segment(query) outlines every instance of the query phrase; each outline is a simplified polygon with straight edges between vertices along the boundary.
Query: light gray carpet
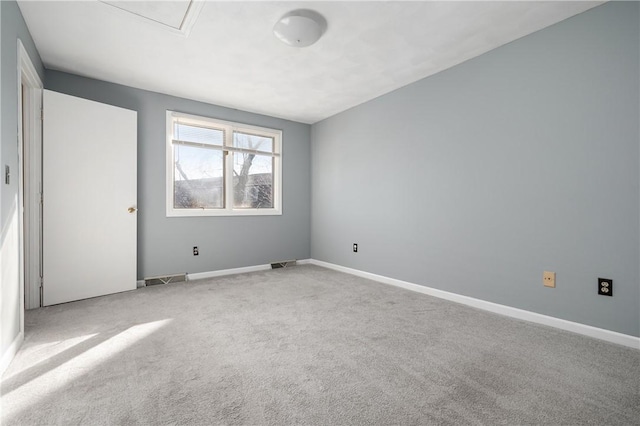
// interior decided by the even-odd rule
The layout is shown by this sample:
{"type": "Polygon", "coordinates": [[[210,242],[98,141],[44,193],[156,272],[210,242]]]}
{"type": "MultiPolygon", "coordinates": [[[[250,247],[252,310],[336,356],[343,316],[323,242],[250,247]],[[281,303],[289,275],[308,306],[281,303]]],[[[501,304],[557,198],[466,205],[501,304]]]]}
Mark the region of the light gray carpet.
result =
{"type": "Polygon", "coordinates": [[[137,424],[271,424],[363,425],[420,424],[595,424],[640,424],[640,352],[577,335],[504,317],[314,266],[299,267],[154,287],[27,312],[26,341],[2,380],[2,425],[58,424],[63,425],[137,424]]]}

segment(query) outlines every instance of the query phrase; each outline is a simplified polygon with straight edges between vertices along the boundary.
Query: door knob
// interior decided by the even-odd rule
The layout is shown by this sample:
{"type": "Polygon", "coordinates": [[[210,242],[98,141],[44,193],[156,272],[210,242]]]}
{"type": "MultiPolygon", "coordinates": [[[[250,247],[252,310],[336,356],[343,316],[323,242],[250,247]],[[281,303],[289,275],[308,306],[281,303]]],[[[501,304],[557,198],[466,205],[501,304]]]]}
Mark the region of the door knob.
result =
{"type": "Polygon", "coordinates": [[[133,207],[129,207],[128,210],[129,213],[133,213],[137,211],[137,208],[133,207]]]}

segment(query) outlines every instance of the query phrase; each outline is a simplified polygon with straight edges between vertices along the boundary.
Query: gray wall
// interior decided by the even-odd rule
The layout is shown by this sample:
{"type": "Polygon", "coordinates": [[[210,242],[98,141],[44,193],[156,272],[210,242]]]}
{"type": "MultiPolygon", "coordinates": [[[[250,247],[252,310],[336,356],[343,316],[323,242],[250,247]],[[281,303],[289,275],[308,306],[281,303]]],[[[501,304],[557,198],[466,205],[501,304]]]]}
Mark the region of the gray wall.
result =
{"type": "Polygon", "coordinates": [[[193,273],[256,265],[278,260],[310,258],[310,125],[303,124],[192,101],[55,71],[46,70],[45,85],[48,89],[138,111],[138,278],[185,272],[193,273]],[[208,217],[166,218],[165,195],[166,110],[172,110],[283,130],[283,212],[281,216],[208,217]],[[200,253],[196,258],[192,254],[192,246],[198,246],[200,253]]]}
{"type": "Polygon", "coordinates": [[[313,125],[312,130],[312,258],[452,292],[632,335],[640,336],[639,301],[639,210],[640,206],[639,149],[639,7],[637,2],[609,3],[313,125]],[[614,279],[614,297],[597,296],[597,277],[614,279]],[[544,269],[557,272],[557,289],[544,288],[541,281],[544,269]],[[351,243],[359,242],[359,253],[351,253],[351,243]]]}
{"type": "Polygon", "coordinates": [[[19,256],[17,203],[18,199],[18,150],[17,139],[18,117],[18,102],[17,39],[21,40],[41,78],[44,79],[44,70],[38,53],[18,7],[14,1],[0,1],[1,40],[0,45],[1,54],[0,73],[1,96],[0,125],[0,166],[2,177],[0,181],[0,310],[0,358],[20,332],[19,314],[21,302],[19,296],[19,256]],[[11,183],[7,186],[4,181],[4,165],[9,165],[12,172],[11,183]]]}

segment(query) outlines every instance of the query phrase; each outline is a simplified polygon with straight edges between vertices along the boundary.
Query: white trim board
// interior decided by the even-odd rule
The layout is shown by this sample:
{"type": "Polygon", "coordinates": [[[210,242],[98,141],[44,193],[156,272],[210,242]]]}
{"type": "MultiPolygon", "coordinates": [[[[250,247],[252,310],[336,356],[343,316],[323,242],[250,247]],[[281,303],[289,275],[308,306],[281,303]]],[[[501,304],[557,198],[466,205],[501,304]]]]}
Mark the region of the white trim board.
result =
{"type": "MultiPolygon", "coordinates": [[[[259,265],[244,267],[221,270],[214,271],[210,271],[198,273],[187,273],[187,281],[210,278],[215,277],[245,273],[254,272],[272,269],[271,264],[262,264],[264,265],[259,265]]],[[[296,259],[295,261],[297,265],[311,264],[313,260],[309,259],[298,260],[296,259]]]]}
{"type": "Polygon", "coordinates": [[[7,349],[0,360],[0,377],[3,374],[17,353],[22,344],[24,340],[24,333],[21,331],[16,337],[11,344],[7,349]]]}
{"type": "Polygon", "coordinates": [[[222,276],[239,274],[259,271],[268,270],[272,269],[270,264],[265,264],[263,265],[259,265],[244,267],[221,270],[196,273],[187,273],[187,281],[203,279],[222,276]]]}
{"type": "Polygon", "coordinates": [[[457,294],[412,283],[350,268],[310,258],[307,263],[319,266],[402,288],[462,304],[502,315],[564,330],[640,350],[640,338],[579,323],[574,322],[516,308],[457,294]]]}
{"type": "MultiPolygon", "coordinates": [[[[186,273],[187,279],[186,281],[190,281],[210,278],[231,275],[253,272],[268,270],[272,270],[271,264],[261,264],[263,265],[258,265],[228,269],[195,273],[186,273]]],[[[304,259],[302,260],[295,260],[297,265],[312,264],[312,259],[304,259]]],[[[138,288],[145,287],[145,281],[140,279],[137,283],[138,288]]]]}

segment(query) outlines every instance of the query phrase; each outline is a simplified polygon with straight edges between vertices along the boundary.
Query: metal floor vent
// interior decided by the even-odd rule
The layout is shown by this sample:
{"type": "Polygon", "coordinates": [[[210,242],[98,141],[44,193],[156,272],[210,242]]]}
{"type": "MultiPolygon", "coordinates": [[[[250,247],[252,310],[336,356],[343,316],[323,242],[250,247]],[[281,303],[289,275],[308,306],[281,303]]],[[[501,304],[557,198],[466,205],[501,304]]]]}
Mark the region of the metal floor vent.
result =
{"type": "Polygon", "coordinates": [[[290,266],[295,266],[296,264],[296,260],[286,260],[288,261],[283,261],[275,262],[271,263],[272,270],[273,269],[282,268],[290,266]]]}
{"type": "Polygon", "coordinates": [[[166,276],[161,276],[145,278],[145,286],[149,286],[162,284],[166,284],[172,282],[182,282],[186,281],[186,273],[181,273],[183,274],[178,274],[166,276]]]}

